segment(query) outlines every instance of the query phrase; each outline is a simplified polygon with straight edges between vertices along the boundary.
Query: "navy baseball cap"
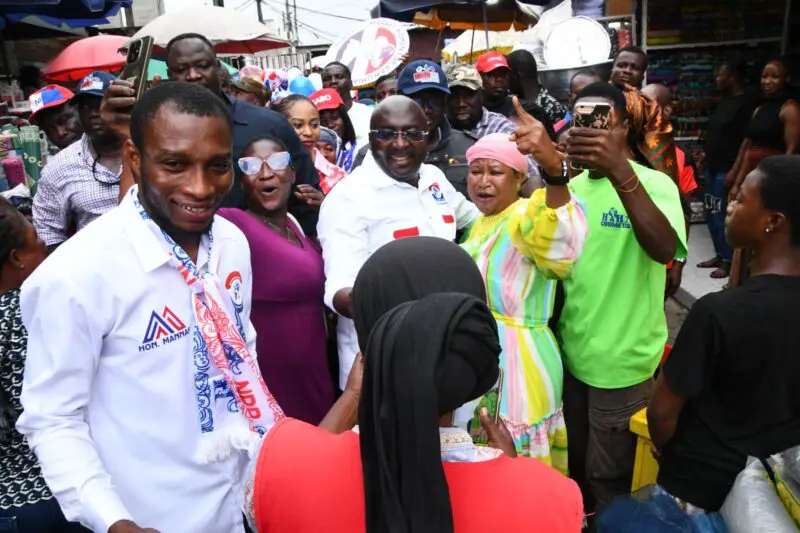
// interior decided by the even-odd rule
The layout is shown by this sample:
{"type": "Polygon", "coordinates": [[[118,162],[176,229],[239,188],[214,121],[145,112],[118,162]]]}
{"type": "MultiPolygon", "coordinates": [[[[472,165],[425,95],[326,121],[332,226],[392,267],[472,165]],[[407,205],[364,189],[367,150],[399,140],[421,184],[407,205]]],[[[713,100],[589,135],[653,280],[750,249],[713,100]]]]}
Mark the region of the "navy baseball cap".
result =
{"type": "Polygon", "coordinates": [[[102,98],[106,90],[114,79],[117,79],[113,75],[106,72],[96,71],[82,78],[73,100],[79,100],[86,95],[96,96],[102,98]]]}
{"type": "Polygon", "coordinates": [[[398,92],[403,95],[408,96],[424,90],[437,90],[445,94],[450,95],[450,91],[445,73],[441,66],[432,61],[424,60],[419,60],[408,64],[401,72],[398,77],[397,86],[398,92]]]}

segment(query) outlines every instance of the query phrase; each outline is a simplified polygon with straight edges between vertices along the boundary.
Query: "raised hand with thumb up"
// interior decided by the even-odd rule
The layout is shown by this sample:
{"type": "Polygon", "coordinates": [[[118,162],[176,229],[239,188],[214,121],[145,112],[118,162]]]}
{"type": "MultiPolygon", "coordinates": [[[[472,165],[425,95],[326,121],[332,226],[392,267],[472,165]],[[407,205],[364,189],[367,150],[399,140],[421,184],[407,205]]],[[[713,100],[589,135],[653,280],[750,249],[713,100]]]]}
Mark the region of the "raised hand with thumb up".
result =
{"type": "Polygon", "coordinates": [[[562,160],[566,157],[559,152],[547,133],[544,125],[524,110],[518,98],[514,95],[513,103],[520,125],[511,136],[510,140],[516,142],[519,151],[524,154],[532,156],[537,163],[549,174],[555,176],[562,175],[562,160]]]}

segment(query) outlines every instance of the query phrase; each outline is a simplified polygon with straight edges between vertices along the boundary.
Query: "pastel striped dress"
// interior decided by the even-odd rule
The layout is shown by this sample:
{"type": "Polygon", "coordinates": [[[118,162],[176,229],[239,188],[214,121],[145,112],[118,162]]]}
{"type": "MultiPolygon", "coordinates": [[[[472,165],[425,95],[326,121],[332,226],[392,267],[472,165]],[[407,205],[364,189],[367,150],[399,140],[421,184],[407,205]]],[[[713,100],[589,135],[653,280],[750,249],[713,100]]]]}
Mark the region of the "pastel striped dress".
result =
{"type": "Polygon", "coordinates": [[[563,371],[560,351],[554,336],[547,324],[552,314],[557,280],[569,276],[573,265],[580,255],[587,233],[587,223],[583,212],[574,199],[556,210],[545,205],[545,189],[540,189],[529,199],[519,199],[500,214],[478,217],[462,246],[478,264],[486,284],[488,304],[497,321],[502,348],[501,363],[504,373],[504,382],[500,412],[513,437],[519,454],[540,458],[567,475],[567,436],[562,409],[563,371]]]}

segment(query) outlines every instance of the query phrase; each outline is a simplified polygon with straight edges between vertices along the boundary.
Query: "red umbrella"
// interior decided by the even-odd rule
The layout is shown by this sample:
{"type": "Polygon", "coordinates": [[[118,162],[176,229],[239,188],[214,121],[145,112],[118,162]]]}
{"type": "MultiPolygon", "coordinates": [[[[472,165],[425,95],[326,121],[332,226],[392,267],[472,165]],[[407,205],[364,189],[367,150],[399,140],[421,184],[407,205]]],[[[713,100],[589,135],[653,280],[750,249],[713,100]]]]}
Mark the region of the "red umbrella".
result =
{"type": "Polygon", "coordinates": [[[69,45],[45,67],[42,74],[45,79],[56,81],[77,81],[94,71],[105,71],[110,72],[119,70],[125,65],[126,55],[118,51],[130,40],[126,37],[111,35],[99,35],[79,40],[69,45]]]}

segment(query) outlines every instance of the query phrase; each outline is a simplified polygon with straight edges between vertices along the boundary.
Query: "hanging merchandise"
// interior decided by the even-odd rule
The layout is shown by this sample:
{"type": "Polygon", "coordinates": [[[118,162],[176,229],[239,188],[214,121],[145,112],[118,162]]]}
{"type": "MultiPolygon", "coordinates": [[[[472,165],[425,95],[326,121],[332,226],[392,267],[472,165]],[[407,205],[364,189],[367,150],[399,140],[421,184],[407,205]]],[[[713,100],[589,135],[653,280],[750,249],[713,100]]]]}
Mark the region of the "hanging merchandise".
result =
{"type": "Polygon", "coordinates": [[[2,164],[3,168],[9,188],[12,189],[17,186],[25,183],[25,173],[24,164],[22,158],[17,156],[8,156],[2,160],[2,164]]]}
{"type": "Polygon", "coordinates": [[[35,195],[40,177],[43,164],[42,160],[41,139],[42,133],[37,126],[22,126],[19,135],[26,178],[26,183],[31,191],[31,195],[35,195]]]}
{"type": "Polygon", "coordinates": [[[647,18],[647,33],[645,41],[648,47],[661,46],[689,45],[695,43],[702,43],[718,45],[730,41],[781,40],[787,2],[782,0],[647,0],[643,2],[644,14],[647,18]]]}

